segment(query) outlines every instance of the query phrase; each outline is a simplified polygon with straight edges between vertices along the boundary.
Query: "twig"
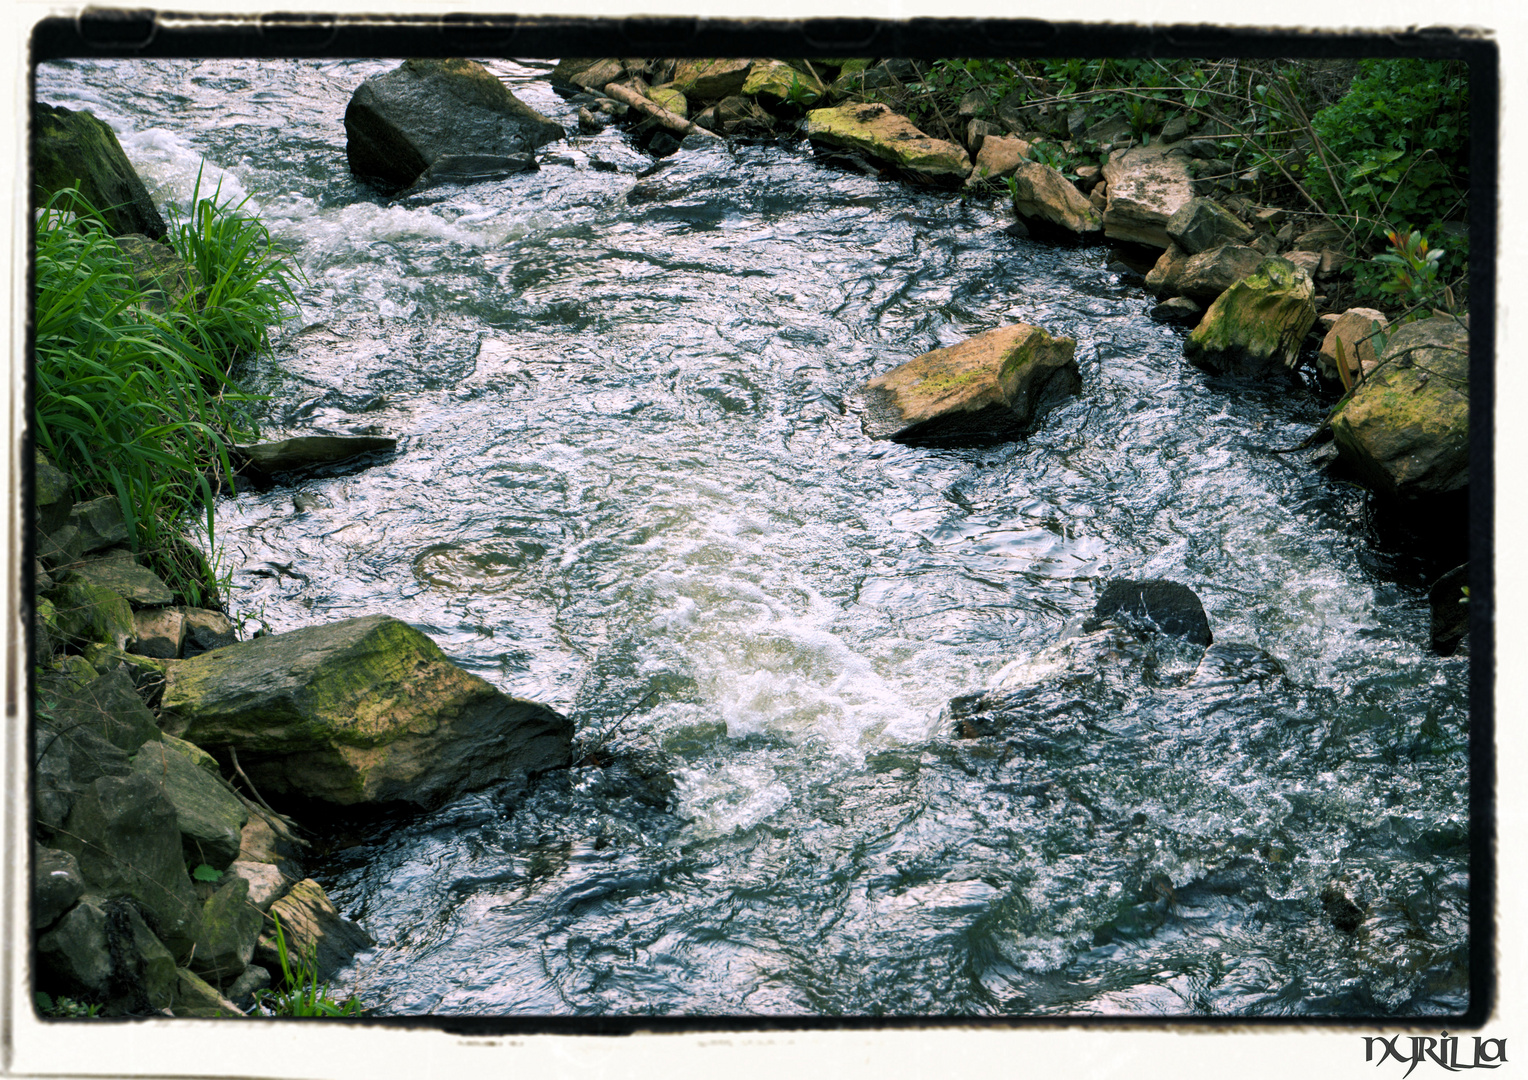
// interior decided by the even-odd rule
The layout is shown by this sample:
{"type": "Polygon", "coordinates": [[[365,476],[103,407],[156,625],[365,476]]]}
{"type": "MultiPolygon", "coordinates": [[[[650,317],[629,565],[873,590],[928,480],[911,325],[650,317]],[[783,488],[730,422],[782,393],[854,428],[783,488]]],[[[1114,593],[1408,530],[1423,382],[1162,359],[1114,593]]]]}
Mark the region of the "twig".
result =
{"type": "MultiPolygon", "coordinates": [[[[272,809],[262,797],[253,783],[239,764],[236,750],[230,745],[229,751],[232,764],[236,773],[245,783],[264,811],[260,814],[271,824],[273,828],[285,838],[306,847],[310,845],[294,835],[291,830],[297,827],[295,823],[272,809]]],[[[250,801],[245,799],[246,804],[250,801]]]]}

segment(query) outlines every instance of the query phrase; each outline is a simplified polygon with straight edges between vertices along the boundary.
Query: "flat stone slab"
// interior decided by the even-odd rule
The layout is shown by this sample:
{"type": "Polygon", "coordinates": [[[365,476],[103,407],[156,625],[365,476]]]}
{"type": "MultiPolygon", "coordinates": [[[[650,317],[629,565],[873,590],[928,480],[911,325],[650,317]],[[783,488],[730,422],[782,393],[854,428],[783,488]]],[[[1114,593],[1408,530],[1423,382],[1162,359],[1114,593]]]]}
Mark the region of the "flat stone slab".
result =
{"type": "Polygon", "coordinates": [[[814,110],[807,114],[806,133],[812,142],[823,146],[856,150],[891,164],[904,173],[930,184],[953,186],[964,182],[973,167],[964,148],[947,141],[930,138],[907,119],[881,103],[848,105],[814,110]]]}
{"type": "Polygon", "coordinates": [[[174,603],[174,595],[161,579],[151,571],[135,562],[129,553],[83,561],[73,566],[73,572],[86,582],[117,594],[136,606],[149,607],[168,605],[174,603]]]}
{"type": "Polygon", "coordinates": [[[1049,409],[1080,390],[1080,376],[1074,358],[1075,342],[1022,323],[990,330],[955,345],[926,353],[870,381],[858,392],[864,407],[861,426],[872,439],[890,439],[915,445],[977,445],[1016,437],[1029,431],[1049,409]]]}
{"type": "Polygon", "coordinates": [[[1167,229],[1168,223],[1178,211],[1192,200],[1193,195],[1186,157],[1163,146],[1131,147],[1111,156],[1103,168],[1107,189],[1107,201],[1102,220],[1104,233],[1107,238],[1166,248],[1171,239],[1167,229]]]}
{"type": "Polygon", "coordinates": [[[233,448],[261,473],[273,474],[335,464],[367,454],[397,450],[397,440],[390,437],[313,435],[296,437],[268,443],[239,446],[233,448]]]}

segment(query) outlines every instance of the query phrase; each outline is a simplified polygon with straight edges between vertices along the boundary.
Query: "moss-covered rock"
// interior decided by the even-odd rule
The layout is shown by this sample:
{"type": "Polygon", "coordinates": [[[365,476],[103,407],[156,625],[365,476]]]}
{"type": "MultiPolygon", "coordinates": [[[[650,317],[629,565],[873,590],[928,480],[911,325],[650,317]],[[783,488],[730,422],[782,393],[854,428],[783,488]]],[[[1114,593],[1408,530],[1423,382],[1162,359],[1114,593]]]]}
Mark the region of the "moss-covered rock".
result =
{"type": "Polygon", "coordinates": [[[1458,492],[1468,485],[1469,445],[1469,332],[1453,318],[1435,318],[1403,325],[1391,335],[1374,371],[1358,386],[1332,417],[1331,426],[1340,458],[1368,486],[1385,495],[1401,499],[1429,498],[1458,492]]]}
{"type": "Polygon", "coordinates": [[[173,956],[152,932],[131,902],[92,895],[85,897],[57,922],[56,926],[38,939],[38,984],[58,992],[73,992],[104,1003],[103,1015],[147,1015],[171,1006],[177,976],[173,956]]]}
{"type": "Polygon", "coordinates": [[[202,752],[193,747],[197,756],[182,751],[183,741],[154,740],[145,744],[133,758],[132,769],[162,786],[175,810],[177,826],[181,834],[185,861],[189,865],[204,863],[219,871],[226,869],[238,855],[241,842],[241,832],[249,817],[243,803],[198,763],[202,752]]]}
{"type": "Polygon", "coordinates": [[[57,623],[60,634],[72,646],[82,648],[88,643],[101,642],[123,650],[136,630],[131,607],[122,595],[71,573],[54,592],[51,598],[57,613],[57,623]]]}
{"type": "Polygon", "coordinates": [[[950,347],[928,352],[870,381],[859,391],[864,407],[862,423],[867,436],[918,445],[976,445],[1014,438],[1031,430],[1046,411],[1080,390],[1081,382],[1074,358],[1075,340],[1053,336],[1036,327],[1018,324],[991,330],[950,347]]]}
{"type": "Polygon", "coordinates": [[[392,190],[405,189],[444,155],[511,155],[529,152],[564,135],[561,125],[518,101],[497,77],[475,61],[456,59],[411,59],[386,74],[369,78],[354,92],[345,114],[348,162],[354,175],[392,190]]]}
{"type": "Polygon", "coordinates": [[[32,870],[31,923],[34,929],[42,929],[51,925],[79,899],[85,888],[76,858],[68,853],[38,845],[34,850],[32,870]]]}
{"type": "Polygon", "coordinates": [[[745,97],[755,97],[768,106],[805,108],[817,102],[827,94],[827,87],[820,79],[806,71],[779,60],[756,60],[751,66],[739,93],[745,97]]]}
{"type": "Polygon", "coordinates": [[[40,204],[62,189],[75,187],[100,213],[113,235],[140,233],[158,241],[167,235],[166,225],[111,128],[89,113],[38,103],[32,105],[32,144],[34,175],[40,204]]]}
{"type": "Polygon", "coordinates": [[[185,968],[178,968],[175,999],[171,1010],[174,1016],[182,1018],[220,1018],[243,1017],[243,1013],[214,987],[193,972],[185,968]]]}
{"type": "MultiPolygon", "coordinates": [[[[137,607],[150,607],[171,604],[176,597],[158,576],[137,562],[129,551],[108,552],[100,557],[81,561],[74,566],[73,573],[75,579],[118,595],[137,607]]],[[[132,628],[120,642],[113,636],[112,641],[120,650],[136,635],[136,619],[132,628]]]]}
{"type": "Polygon", "coordinates": [[[267,795],[286,793],[342,804],[399,800],[429,805],[466,790],[525,773],[568,764],[571,740],[571,722],[544,706],[510,697],[451,663],[429,638],[394,618],[372,616],[257,638],[179,662],[168,674],[160,716],[165,729],[216,753],[223,747],[235,747],[245,769],[267,795]]]}
{"type": "Polygon", "coordinates": [[[359,925],[343,918],[316,881],[306,879],[293,885],[286,895],[271,906],[267,928],[258,941],[255,954],[255,962],[279,972],[279,949],[274,927],[278,919],[289,955],[310,956],[319,979],[326,980],[363,950],[372,946],[375,942],[359,925]]]}
{"type": "Polygon", "coordinates": [[[648,98],[666,110],[685,119],[689,119],[689,107],[685,94],[671,85],[665,85],[650,88],[647,93],[648,98]]]}
{"type": "Polygon", "coordinates": [[[191,298],[191,306],[195,306],[195,297],[203,290],[199,272],[168,247],[141,234],[130,234],[118,238],[118,245],[131,263],[133,276],[144,297],[149,310],[162,314],[181,305],[191,298]]]}
{"type": "Polygon", "coordinates": [[[129,757],[158,734],[153,716],[138,697],[129,678],[122,671],[99,677],[91,670],[87,681],[73,675],[48,676],[38,681],[32,759],[35,781],[35,812],[38,823],[50,829],[62,826],[78,796],[102,776],[126,776],[130,773],[129,757]]]}
{"type": "Polygon", "coordinates": [[[1185,343],[1185,355],[1195,365],[1214,371],[1237,375],[1261,375],[1293,369],[1306,335],[1315,320],[1314,286],[1308,275],[1283,258],[1265,259],[1256,271],[1230,287],[1216,299],[1185,343]]]}
{"type": "Polygon", "coordinates": [[[74,505],[69,512],[69,524],[79,531],[83,553],[90,553],[117,545],[128,543],[130,534],[128,526],[123,516],[119,500],[113,496],[107,496],[74,505]]]}
{"type": "Polygon", "coordinates": [[[39,449],[34,455],[34,501],[37,529],[44,534],[50,533],[66,524],[73,505],[73,485],[70,476],[55,466],[39,449]]]}
{"type": "Polygon", "coordinates": [[[971,172],[971,161],[965,150],[956,144],[928,137],[908,120],[882,103],[848,105],[814,110],[807,114],[806,133],[813,143],[823,146],[858,150],[890,164],[914,180],[941,186],[954,186],[962,183],[971,172]]]}
{"type": "Polygon", "coordinates": [[[201,929],[189,967],[214,986],[226,987],[241,975],[250,962],[264,922],[261,911],[250,902],[248,881],[237,875],[229,875],[203,906],[201,929]]]}
{"type": "Polygon", "coordinates": [[[1034,161],[1022,160],[1015,163],[1013,178],[1014,188],[1013,203],[1016,214],[1035,231],[1042,234],[1061,234],[1070,239],[1081,239],[1097,235],[1102,229],[1101,215],[1081,192],[1054,168],[1034,161]]]}
{"type": "Polygon", "coordinates": [[[731,96],[740,94],[754,60],[745,58],[701,58],[678,60],[671,81],[672,85],[691,99],[706,102],[713,102],[731,96]]]}

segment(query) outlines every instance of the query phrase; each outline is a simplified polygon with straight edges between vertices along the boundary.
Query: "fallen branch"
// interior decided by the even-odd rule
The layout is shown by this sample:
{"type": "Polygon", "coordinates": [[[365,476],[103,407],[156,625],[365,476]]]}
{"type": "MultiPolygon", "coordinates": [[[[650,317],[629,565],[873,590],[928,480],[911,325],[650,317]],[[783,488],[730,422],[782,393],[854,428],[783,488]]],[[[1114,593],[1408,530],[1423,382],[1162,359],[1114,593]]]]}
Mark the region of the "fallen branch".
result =
{"type": "Polygon", "coordinates": [[[269,807],[239,763],[236,750],[230,746],[229,751],[232,764],[235,771],[248,787],[258,804],[246,797],[225,780],[224,784],[250,808],[267,822],[278,836],[304,847],[310,846],[307,842],[294,834],[295,822],[269,807]]]}
{"type": "Polygon", "coordinates": [[[604,93],[639,111],[663,127],[681,135],[699,134],[720,141],[724,141],[722,136],[702,128],[690,121],[662,107],[628,86],[611,82],[605,86],[604,93]]]}

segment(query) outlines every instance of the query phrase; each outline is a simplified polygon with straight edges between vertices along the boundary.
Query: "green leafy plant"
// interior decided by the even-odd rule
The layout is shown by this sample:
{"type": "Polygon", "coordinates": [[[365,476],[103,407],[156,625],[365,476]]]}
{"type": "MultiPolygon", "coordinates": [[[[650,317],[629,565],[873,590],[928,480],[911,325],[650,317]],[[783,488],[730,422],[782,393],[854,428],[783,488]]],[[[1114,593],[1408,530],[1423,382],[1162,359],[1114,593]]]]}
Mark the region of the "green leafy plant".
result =
{"type": "Polygon", "coordinates": [[[59,1018],[92,1018],[98,1015],[102,1006],[98,1004],[86,1004],[65,996],[55,998],[44,992],[38,991],[33,994],[35,1009],[43,1016],[59,1018]]]}
{"type": "Polygon", "coordinates": [[[319,983],[312,945],[296,956],[290,952],[279,916],[273,916],[278,957],[283,983],[282,988],[258,991],[256,999],[278,1017],[349,1017],[362,1015],[361,1002],[352,996],[343,1002],[334,1001],[330,986],[319,983]]]}
{"type": "Polygon", "coordinates": [[[258,398],[242,392],[229,375],[234,362],[268,346],[268,327],[282,317],[282,304],[292,301],[291,276],[259,222],[200,196],[198,184],[192,216],[173,230],[180,251],[197,272],[200,286],[170,297],[137,280],[133,263],[95,210],[76,189],[58,191],[39,212],[34,233],[35,431],[38,447],[73,476],[82,497],[115,496],[129,525],[132,546],[178,592],[194,605],[215,597],[218,586],[199,551],[182,539],[181,529],[200,523],[213,546],[215,474],[232,475],[227,445],[253,432],[245,409],[258,398]]]}
{"type": "Polygon", "coordinates": [[[197,881],[210,883],[220,880],[223,874],[209,865],[204,863],[192,869],[190,876],[197,881]]]}
{"type": "Polygon", "coordinates": [[[1438,283],[1439,266],[1444,254],[1443,249],[1430,246],[1420,231],[1413,231],[1408,234],[1391,231],[1386,235],[1391,249],[1374,257],[1374,262],[1389,269],[1389,277],[1378,285],[1379,291],[1393,296],[1406,307],[1413,308],[1428,304],[1451,306],[1438,283]]]}

